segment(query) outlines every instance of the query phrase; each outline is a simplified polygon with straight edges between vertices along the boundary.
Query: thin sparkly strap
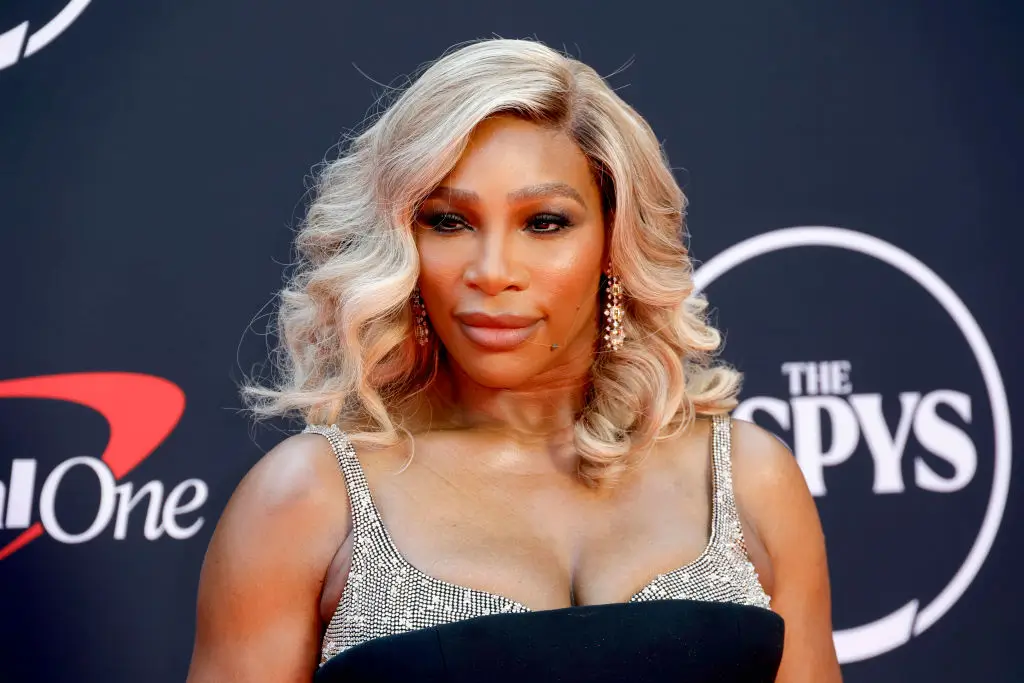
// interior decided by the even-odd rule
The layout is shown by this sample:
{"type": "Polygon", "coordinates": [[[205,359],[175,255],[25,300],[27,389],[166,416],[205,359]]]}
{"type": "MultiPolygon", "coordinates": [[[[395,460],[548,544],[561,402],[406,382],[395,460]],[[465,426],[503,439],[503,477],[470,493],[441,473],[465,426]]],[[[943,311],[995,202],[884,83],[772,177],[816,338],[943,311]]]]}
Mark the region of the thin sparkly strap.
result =
{"type": "Polygon", "coordinates": [[[731,454],[731,417],[727,414],[713,415],[712,453],[714,498],[712,503],[715,543],[720,546],[736,543],[741,549],[746,550],[733,489],[731,454]]]}
{"type": "Polygon", "coordinates": [[[317,433],[327,438],[343,473],[352,513],[352,532],[354,541],[358,543],[360,538],[368,534],[373,535],[381,526],[379,516],[370,496],[368,482],[353,445],[345,432],[335,424],[329,425],[308,425],[302,433],[317,433]]]}

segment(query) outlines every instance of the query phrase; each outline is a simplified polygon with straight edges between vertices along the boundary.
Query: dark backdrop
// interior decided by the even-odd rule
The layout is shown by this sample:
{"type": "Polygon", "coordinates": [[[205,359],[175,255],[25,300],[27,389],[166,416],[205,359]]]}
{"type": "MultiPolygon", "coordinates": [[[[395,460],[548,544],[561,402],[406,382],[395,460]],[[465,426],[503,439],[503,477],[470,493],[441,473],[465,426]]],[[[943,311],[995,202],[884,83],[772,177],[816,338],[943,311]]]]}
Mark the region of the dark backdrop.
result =
{"type": "Polygon", "coordinates": [[[237,411],[236,381],[266,354],[267,304],[279,286],[311,167],[370,112],[382,89],[457,42],[486,36],[536,37],[591,63],[653,124],[691,201],[692,249],[727,341],[725,357],[748,374],[741,415],[749,415],[790,442],[815,489],[828,538],[837,634],[847,682],[1024,680],[1018,655],[1022,508],[1009,435],[1019,419],[1021,369],[1020,160],[1024,155],[1021,20],[1018,3],[856,3],[791,0],[775,2],[427,2],[27,0],[0,3],[0,288],[6,294],[0,345],[0,681],[181,681],[188,667],[199,566],[216,519],[241,475],[294,424],[252,428],[237,411]]]}

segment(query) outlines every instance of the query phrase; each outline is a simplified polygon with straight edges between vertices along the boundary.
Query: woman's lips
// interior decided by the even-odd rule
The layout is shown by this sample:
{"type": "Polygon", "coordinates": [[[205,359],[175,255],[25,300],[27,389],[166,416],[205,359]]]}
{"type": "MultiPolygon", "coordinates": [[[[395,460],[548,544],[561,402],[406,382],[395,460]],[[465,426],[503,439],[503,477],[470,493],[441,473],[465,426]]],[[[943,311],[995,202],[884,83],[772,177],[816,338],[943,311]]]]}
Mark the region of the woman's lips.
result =
{"type": "Polygon", "coordinates": [[[500,327],[470,324],[460,319],[460,326],[466,336],[474,343],[481,347],[495,351],[504,351],[513,349],[524,343],[537,329],[541,321],[536,320],[529,324],[521,327],[500,327]]]}

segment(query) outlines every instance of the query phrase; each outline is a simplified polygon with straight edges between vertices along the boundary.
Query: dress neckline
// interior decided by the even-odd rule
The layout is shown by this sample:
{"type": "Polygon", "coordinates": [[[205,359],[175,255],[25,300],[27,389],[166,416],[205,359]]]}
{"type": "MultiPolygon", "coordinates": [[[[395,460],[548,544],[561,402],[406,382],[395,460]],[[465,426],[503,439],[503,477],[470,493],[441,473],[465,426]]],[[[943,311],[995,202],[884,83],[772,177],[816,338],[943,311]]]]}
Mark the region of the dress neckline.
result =
{"type": "MultiPolygon", "coordinates": [[[[335,423],[329,428],[339,434],[348,445],[351,464],[358,480],[349,485],[349,494],[353,517],[353,535],[355,535],[355,512],[352,492],[355,486],[361,486],[364,490],[373,521],[382,533],[386,548],[392,559],[421,581],[455,590],[460,593],[493,599],[505,604],[508,609],[524,612],[534,612],[538,611],[504,595],[474,588],[435,577],[423,571],[408,560],[397,546],[384,522],[370,489],[362,466],[348,437],[335,423]]],[[[728,416],[714,415],[713,419],[709,461],[711,469],[711,516],[708,540],[702,551],[695,558],[676,568],[657,574],[624,601],[596,604],[626,604],[635,602],[662,579],[685,573],[695,567],[711,553],[719,542],[720,490],[722,473],[718,471],[719,465],[713,454],[717,444],[728,444],[728,435],[723,435],[721,430],[729,430],[728,416]]],[[[344,590],[348,590],[353,563],[350,562],[344,590]]],[[[574,605],[570,606],[586,607],[594,605],[574,605]]],[[[731,456],[727,451],[725,457],[731,456]]]]}

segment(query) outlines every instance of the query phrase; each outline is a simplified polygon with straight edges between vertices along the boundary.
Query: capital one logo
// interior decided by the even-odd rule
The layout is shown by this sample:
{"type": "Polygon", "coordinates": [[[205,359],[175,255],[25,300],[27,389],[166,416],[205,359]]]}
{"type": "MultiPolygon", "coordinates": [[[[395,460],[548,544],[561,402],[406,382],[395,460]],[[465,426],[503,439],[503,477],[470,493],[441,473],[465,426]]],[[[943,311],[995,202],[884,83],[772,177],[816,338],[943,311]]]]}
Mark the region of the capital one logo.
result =
{"type": "Polygon", "coordinates": [[[175,539],[186,539],[196,534],[205,521],[192,515],[208,498],[208,486],[200,479],[187,479],[166,490],[162,481],[150,481],[136,488],[133,482],[121,480],[152,453],[176,426],[184,410],[185,397],[180,388],[163,378],[133,373],[77,373],[0,381],[0,398],[17,398],[62,400],[86,406],[100,413],[109,422],[110,438],[100,457],[78,456],[63,461],[44,476],[40,473],[37,459],[15,458],[11,460],[9,482],[0,481],[0,530],[25,529],[16,538],[0,547],[1,561],[45,534],[61,543],[77,544],[91,540],[111,529],[114,539],[126,539],[129,520],[133,514],[146,514],[142,534],[150,541],[165,535],[175,539]],[[91,474],[99,490],[99,501],[91,520],[60,520],[57,514],[57,501],[73,483],[66,483],[67,474],[78,467],[91,474]],[[35,499],[37,488],[39,493],[37,506],[35,499]],[[87,528],[79,530],[84,521],[87,528]]]}
{"type": "Polygon", "coordinates": [[[11,66],[24,57],[29,57],[48,45],[69,27],[87,7],[91,0],[70,0],[53,18],[42,26],[29,33],[30,22],[26,21],[0,34],[0,70],[11,66]]]}
{"type": "Polygon", "coordinates": [[[875,495],[899,494],[909,486],[941,495],[960,491],[974,478],[980,458],[991,459],[993,475],[991,491],[974,541],[961,564],[937,595],[920,595],[861,625],[836,631],[833,637],[841,664],[867,659],[897,648],[930,628],[952,608],[980,571],[997,534],[1007,500],[1011,466],[1011,425],[1004,386],[994,356],[979,326],[963,302],[939,276],[914,256],[878,238],[842,228],[814,226],[786,228],[762,234],[730,247],[701,266],[694,275],[697,289],[703,289],[747,261],[782,250],[804,247],[830,247],[865,254],[900,271],[932,296],[952,319],[969,346],[982,377],[987,396],[972,396],[953,387],[921,392],[909,387],[894,398],[899,404],[898,419],[893,426],[882,415],[882,394],[857,388],[856,369],[849,360],[782,358],[776,365],[780,390],[777,395],[747,397],[733,412],[738,418],[752,420],[756,414],[773,423],[773,428],[792,437],[793,450],[813,496],[827,496],[826,471],[831,470],[841,477],[842,467],[862,442],[867,448],[873,469],[871,489],[875,495]],[[968,431],[992,429],[994,452],[980,453],[968,431]],[[974,424],[972,399],[990,403],[992,425],[974,424]],[[904,477],[903,457],[913,458],[910,476],[904,477]],[[827,421],[831,437],[826,447],[823,425],[827,421]],[[912,439],[918,454],[908,455],[908,444],[912,439]],[[938,471],[929,464],[929,459],[943,463],[938,471]],[[971,425],[966,432],[959,424],[971,425]]]}

